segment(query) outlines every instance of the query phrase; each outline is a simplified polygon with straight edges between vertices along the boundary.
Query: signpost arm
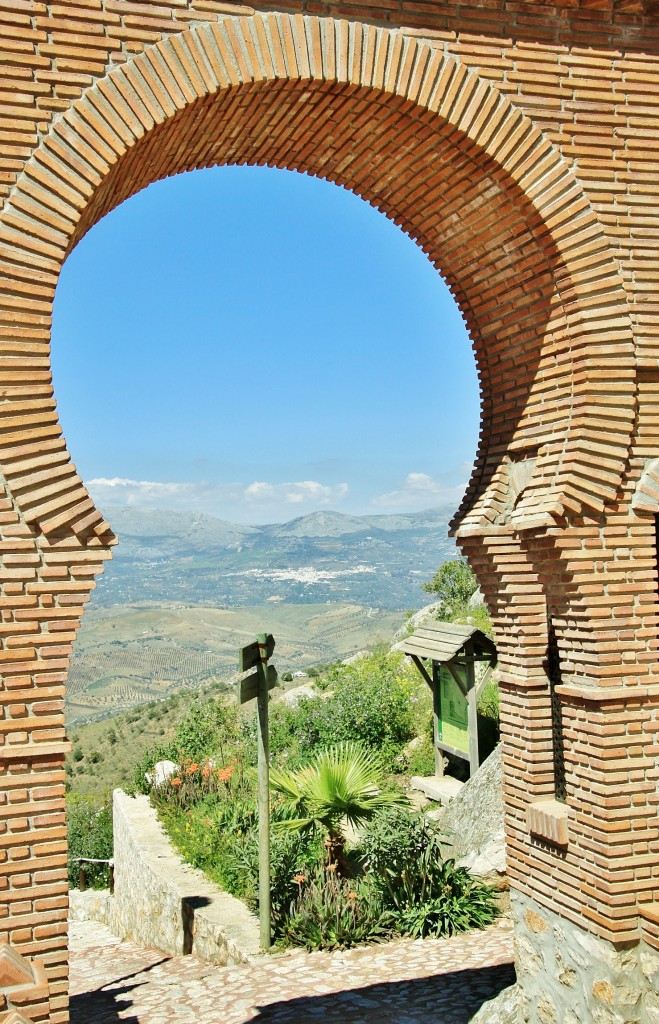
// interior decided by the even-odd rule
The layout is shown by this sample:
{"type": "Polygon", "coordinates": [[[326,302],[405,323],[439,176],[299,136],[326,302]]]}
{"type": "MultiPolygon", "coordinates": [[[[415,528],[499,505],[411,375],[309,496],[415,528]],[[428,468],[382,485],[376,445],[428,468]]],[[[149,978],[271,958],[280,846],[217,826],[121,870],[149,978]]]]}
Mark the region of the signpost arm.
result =
{"type": "Polygon", "coordinates": [[[269,785],[269,745],[268,714],[269,694],[267,676],[267,637],[265,633],[257,636],[261,658],[257,666],[259,681],[257,700],[258,785],[259,851],[259,899],[261,947],[268,950],[271,945],[271,890],[270,867],[270,808],[269,785]]]}

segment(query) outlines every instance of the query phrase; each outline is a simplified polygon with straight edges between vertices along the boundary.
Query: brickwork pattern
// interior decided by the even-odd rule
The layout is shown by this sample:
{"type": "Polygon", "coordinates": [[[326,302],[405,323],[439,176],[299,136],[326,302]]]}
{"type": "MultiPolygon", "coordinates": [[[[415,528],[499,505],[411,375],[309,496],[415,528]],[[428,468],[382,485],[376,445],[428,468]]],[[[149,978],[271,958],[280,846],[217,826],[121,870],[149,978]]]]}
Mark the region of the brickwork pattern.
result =
{"type": "Polygon", "coordinates": [[[0,819],[0,935],[23,953],[43,956],[50,979],[52,1024],[67,1021],[65,832],[63,815],[64,685],[71,646],[86,600],[115,539],[77,476],[60,430],[50,376],[49,340],[53,297],[61,264],[78,239],[118,203],[162,176],[219,163],[259,163],[309,171],[356,191],[410,233],[445,276],[465,316],[474,346],[482,393],[482,430],[474,475],[454,525],[461,545],[476,570],[496,624],[502,674],[507,856],[514,888],[609,940],[633,941],[640,936],[637,905],[654,902],[659,874],[657,612],[654,464],[658,457],[659,331],[659,203],[657,187],[659,24],[654,0],[490,0],[486,6],[429,0],[374,0],[330,4],[285,0],[276,11],[208,0],[0,1],[0,484],[0,656],[4,693],[0,723],[0,819]],[[552,708],[546,671],[550,620],[558,642],[567,797],[566,846],[529,830],[529,805],[554,797],[552,708]]]}

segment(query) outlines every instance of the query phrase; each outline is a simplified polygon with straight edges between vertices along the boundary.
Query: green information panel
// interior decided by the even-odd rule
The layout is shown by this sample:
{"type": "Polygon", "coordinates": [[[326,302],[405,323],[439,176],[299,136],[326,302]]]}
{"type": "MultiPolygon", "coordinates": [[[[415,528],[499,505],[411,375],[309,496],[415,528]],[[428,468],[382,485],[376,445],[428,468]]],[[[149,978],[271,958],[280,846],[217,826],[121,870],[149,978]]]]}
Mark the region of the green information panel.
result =
{"type": "Polygon", "coordinates": [[[439,687],[440,693],[438,722],[439,740],[456,749],[469,754],[468,716],[468,702],[449,670],[442,666],[439,671],[439,687]]]}

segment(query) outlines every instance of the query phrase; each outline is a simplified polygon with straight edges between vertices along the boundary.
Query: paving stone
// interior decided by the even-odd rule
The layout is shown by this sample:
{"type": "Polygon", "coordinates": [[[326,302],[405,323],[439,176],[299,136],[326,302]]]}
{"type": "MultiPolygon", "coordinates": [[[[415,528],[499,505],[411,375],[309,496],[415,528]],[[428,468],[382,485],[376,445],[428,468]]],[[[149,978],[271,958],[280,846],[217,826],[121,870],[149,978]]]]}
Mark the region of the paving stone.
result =
{"type": "Polygon", "coordinates": [[[504,920],[487,930],[440,940],[406,940],[334,953],[287,952],[264,957],[259,962],[226,968],[215,967],[192,956],[173,958],[156,951],[121,942],[103,926],[89,922],[71,924],[71,1024],[208,1024],[307,1024],[317,1019],[325,1024],[427,1024],[429,1017],[439,1024],[466,1024],[480,1006],[514,981],[511,922],[504,920]]]}

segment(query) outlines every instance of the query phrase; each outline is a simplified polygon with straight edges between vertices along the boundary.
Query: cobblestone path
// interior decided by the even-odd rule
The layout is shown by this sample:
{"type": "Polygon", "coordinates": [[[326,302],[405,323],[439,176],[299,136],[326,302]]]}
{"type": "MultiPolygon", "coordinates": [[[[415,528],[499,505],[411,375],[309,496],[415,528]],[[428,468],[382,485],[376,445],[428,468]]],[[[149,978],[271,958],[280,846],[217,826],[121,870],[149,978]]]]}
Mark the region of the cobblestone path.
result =
{"type": "Polygon", "coordinates": [[[308,954],[296,951],[271,956],[253,964],[218,969],[191,956],[171,959],[159,951],[119,942],[105,927],[91,922],[71,924],[71,1024],[248,1024],[314,1024],[434,1024],[466,1024],[481,1003],[513,981],[511,924],[506,920],[487,930],[445,940],[405,940],[343,952],[308,954]]]}

